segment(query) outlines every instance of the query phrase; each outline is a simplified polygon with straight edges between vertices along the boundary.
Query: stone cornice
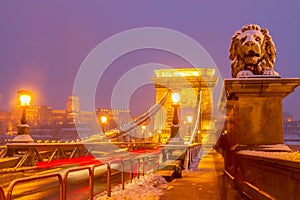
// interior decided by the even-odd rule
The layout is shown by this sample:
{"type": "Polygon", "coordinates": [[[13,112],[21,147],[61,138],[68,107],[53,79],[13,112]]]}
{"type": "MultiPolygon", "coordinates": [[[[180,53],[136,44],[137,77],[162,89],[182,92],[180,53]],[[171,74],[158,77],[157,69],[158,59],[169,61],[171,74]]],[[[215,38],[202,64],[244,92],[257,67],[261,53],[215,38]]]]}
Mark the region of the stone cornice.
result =
{"type": "Polygon", "coordinates": [[[262,96],[260,97],[266,96],[270,97],[271,96],[280,96],[283,98],[292,92],[293,92],[296,87],[300,85],[300,78],[249,78],[247,79],[225,79],[224,82],[224,86],[223,88],[226,92],[226,99],[231,100],[233,100],[238,97],[257,96],[262,96]]]}
{"type": "Polygon", "coordinates": [[[169,89],[178,88],[212,88],[216,86],[218,79],[218,77],[216,76],[212,76],[208,77],[155,77],[151,78],[156,88],[171,88],[169,89]]]}

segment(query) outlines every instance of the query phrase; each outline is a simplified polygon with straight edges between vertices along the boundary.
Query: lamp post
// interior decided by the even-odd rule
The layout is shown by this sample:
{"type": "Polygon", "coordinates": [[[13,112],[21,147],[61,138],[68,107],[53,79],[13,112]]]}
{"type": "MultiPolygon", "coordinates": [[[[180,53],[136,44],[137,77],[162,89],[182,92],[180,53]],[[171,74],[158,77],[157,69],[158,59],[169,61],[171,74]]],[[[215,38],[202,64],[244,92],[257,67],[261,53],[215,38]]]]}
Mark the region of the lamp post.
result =
{"type": "Polygon", "coordinates": [[[144,141],[146,141],[147,135],[145,138],[145,134],[146,126],[144,125],[141,126],[142,130],[142,136],[144,141]]]}
{"type": "Polygon", "coordinates": [[[19,142],[23,143],[34,142],[34,141],[29,134],[29,125],[27,124],[26,111],[27,109],[30,105],[32,97],[32,92],[27,90],[19,90],[18,93],[19,98],[20,106],[22,109],[22,116],[20,122],[20,123],[18,126],[17,136],[11,140],[13,141],[11,142],[19,142]]]}
{"type": "Polygon", "coordinates": [[[174,109],[173,120],[172,119],[171,133],[170,137],[167,143],[176,144],[184,144],[184,141],[181,137],[179,131],[180,126],[179,123],[178,114],[178,110],[180,107],[180,94],[178,93],[172,93],[172,105],[174,109]]]}
{"type": "Polygon", "coordinates": [[[188,130],[187,133],[189,137],[191,133],[191,125],[193,122],[193,117],[190,115],[187,116],[187,122],[188,130]]]}
{"type": "Polygon", "coordinates": [[[105,133],[105,127],[107,123],[107,116],[104,116],[104,115],[100,117],[101,123],[102,132],[105,133]]]}

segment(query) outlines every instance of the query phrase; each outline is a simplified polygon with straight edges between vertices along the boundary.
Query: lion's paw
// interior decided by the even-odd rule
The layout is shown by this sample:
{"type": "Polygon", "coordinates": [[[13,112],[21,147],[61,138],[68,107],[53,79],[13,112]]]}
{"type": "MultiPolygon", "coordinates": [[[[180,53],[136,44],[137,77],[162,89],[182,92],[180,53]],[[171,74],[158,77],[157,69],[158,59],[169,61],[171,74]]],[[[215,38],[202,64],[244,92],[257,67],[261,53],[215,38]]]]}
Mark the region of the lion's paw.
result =
{"type": "Polygon", "coordinates": [[[280,76],[279,73],[273,70],[265,70],[263,74],[263,75],[270,76],[280,76]]]}
{"type": "Polygon", "coordinates": [[[253,76],[253,73],[249,70],[243,70],[239,72],[236,77],[238,78],[242,77],[253,76]]]}

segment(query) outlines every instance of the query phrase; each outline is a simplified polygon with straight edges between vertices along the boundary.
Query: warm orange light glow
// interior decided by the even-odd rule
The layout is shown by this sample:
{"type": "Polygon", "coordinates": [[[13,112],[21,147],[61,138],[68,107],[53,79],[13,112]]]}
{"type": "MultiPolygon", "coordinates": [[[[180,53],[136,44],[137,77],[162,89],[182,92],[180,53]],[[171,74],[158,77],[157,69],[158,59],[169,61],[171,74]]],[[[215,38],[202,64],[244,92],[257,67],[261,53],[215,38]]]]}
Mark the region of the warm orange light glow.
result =
{"type": "Polygon", "coordinates": [[[180,101],[180,94],[178,93],[172,93],[172,102],[175,103],[179,103],[180,101]]]}
{"type": "Polygon", "coordinates": [[[146,128],[145,124],[144,126],[143,124],[142,129],[145,130],[146,128]]]}
{"type": "Polygon", "coordinates": [[[31,95],[24,93],[26,94],[20,94],[20,98],[19,96],[21,106],[29,106],[31,101],[31,95]]]}
{"type": "Polygon", "coordinates": [[[106,124],[107,122],[107,117],[105,116],[101,116],[101,118],[100,119],[102,124],[106,124]]]}

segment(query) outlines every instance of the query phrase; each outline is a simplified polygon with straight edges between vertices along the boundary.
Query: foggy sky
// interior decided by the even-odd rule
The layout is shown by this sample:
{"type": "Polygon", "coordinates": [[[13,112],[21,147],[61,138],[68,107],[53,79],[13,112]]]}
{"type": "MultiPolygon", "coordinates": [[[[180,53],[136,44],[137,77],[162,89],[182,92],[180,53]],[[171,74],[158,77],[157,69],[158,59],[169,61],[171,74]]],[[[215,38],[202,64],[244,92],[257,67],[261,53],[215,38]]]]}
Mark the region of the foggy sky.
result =
{"type": "MultiPolygon", "coordinates": [[[[54,0],[48,1],[29,0],[25,1],[0,1],[0,109],[9,109],[17,95],[16,91],[21,88],[31,89],[34,93],[34,103],[40,105],[49,105],[57,109],[64,109],[68,96],[72,94],[73,83],[77,72],[82,62],[93,48],[108,37],[123,31],[139,27],[162,27],[179,31],[193,38],[204,47],[214,60],[224,78],[231,78],[230,61],[228,57],[228,50],[233,33],[248,23],[256,23],[269,30],[277,49],[277,60],[274,68],[284,77],[300,77],[300,68],[298,62],[299,55],[300,15],[300,2],[296,0],[284,1],[204,1],[142,1],[94,1],[54,0]]],[[[96,98],[96,107],[109,107],[111,91],[115,83],[123,74],[134,66],[151,62],[161,63],[175,67],[180,67],[188,65],[185,61],[169,53],[151,50],[144,50],[130,53],[117,59],[110,67],[105,76],[99,83],[96,98]]],[[[150,85],[138,91],[133,97],[132,109],[140,113],[145,111],[149,106],[155,102],[153,86],[150,85]]],[[[300,88],[284,100],[284,110],[293,114],[296,119],[300,118],[300,88]]]]}

